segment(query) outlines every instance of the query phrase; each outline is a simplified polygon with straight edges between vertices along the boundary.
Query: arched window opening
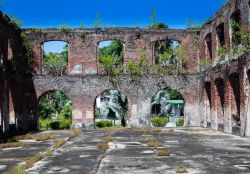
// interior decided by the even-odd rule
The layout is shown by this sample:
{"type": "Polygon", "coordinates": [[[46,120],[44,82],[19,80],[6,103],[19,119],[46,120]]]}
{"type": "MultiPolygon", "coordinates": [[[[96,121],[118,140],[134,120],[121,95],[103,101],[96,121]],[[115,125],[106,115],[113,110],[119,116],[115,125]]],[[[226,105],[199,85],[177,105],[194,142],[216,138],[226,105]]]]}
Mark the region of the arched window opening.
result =
{"type": "Polygon", "coordinates": [[[109,72],[111,67],[113,66],[118,67],[123,65],[124,59],[124,45],[121,41],[117,40],[109,40],[107,41],[103,41],[99,43],[99,57],[98,61],[100,65],[106,72],[107,73],[109,72]]]}
{"type": "Polygon", "coordinates": [[[43,72],[46,74],[57,76],[61,75],[66,72],[65,71],[68,64],[68,43],[63,41],[51,41],[43,43],[43,58],[42,62],[43,68],[43,72]]]}
{"type": "Polygon", "coordinates": [[[206,60],[212,60],[212,36],[210,32],[205,38],[205,50],[206,60]]]}
{"type": "Polygon", "coordinates": [[[98,128],[106,127],[119,126],[125,127],[128,123],[128,117],[127,119],[128,109],[128,101],[126,96],[120,92],[116,90],[107,90],[102,93],[96,97],[95,104],[95,114],[94,118],[95,126],[98,128]]]}
{"type": "Polygon", "coordinates": [[[170,66],[177,66],[180,55],[180,42],[172,40],[167,39],[165,40],[156,41],[154,45],[154,58],[155,64],[159,65],[170,66]]]}
{"type": "Polygon", "coordinates": [[[231,112],[232,128],[232,132],[235,134],[240,134],[241,124],[240,105],[241,92],[240,83],[239,74],[232,74],[229,78],[231,89],[232,87],[231,99],[231,112]]]}
{"type": "Polygon", "coordinates": [[[72,103],[69,97],[62,92],[60,91],[49,91],[42,95],[42,96],[39,100],[39,105],[38,112],[40,129],[42,130],[55,129],[68,129],[71,127],[72,121],[72,103]]]}
{"type": "Polygon", "coordinates": [[[230,21],[230,32],[231,30],[230,34],[231,44],[232,49],[236,49],[241,43],[241,37],[240,33],[241,29],[241,15],[240,11],[238,11],[234,12],[231,16],[230,21]]]}
{"type": "Polygon", "coordinates": [[[184,124],[184,99],[181,94],[174,90],[170,88],[165,88],[167,89],[161,90],[154,95],[151,99],[151,118],[150,120],[152,125],[158,127],[170,126],[172,127],[179,126],[183,126],[184,124]],[[159,125],[158,126],[158,122],[162,122],[164,124],[159,125]]]}

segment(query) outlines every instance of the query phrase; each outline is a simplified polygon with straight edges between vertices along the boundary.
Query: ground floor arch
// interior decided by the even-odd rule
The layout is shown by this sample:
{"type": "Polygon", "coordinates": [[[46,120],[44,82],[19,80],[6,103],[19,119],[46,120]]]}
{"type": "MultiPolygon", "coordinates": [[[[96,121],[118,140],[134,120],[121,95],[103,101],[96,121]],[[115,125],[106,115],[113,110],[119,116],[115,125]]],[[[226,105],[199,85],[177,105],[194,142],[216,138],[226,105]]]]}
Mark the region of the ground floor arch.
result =
{"type": "Polygon", "coordinates": [[[183,126],[184,124],[184,104],[185,104],[183,96],[178,92],[177,91],[170,88],[171,87],[167,87],[161,90],[160,90],[151,97],[150,108],[150,114],[151,118],[150,119],[151,125],[153,124],[154,126],[154,123],[152,123],[154,119],[163,119],[164,124],[161,124],[160,127],[165,126],[169,126],[175,127],[176,125],[179,126],[183,126]]]}
{"type": "Polygon", "coordinates": [[[121,92],[117,90],[106,90],[104,91],[95,98],[94,105],[94,123],[95,127],[101,127],[120,126],[125,127],[128,123],[128,101],[127,96],[126,96],[121,92]],[[109,125],[105,125],[101,126],[102,122],[105,124],[104,122],[105,122],[109,125]]]}
{"type": "Polygon", "coordinates": [[[55,129],[70,129],[72,124],[72,102],[69,96],[67,95],[63,92],[59,90],[52,90],[44,93],[39,97],[38,102],[38,129],[42,130],[55,129]]]}

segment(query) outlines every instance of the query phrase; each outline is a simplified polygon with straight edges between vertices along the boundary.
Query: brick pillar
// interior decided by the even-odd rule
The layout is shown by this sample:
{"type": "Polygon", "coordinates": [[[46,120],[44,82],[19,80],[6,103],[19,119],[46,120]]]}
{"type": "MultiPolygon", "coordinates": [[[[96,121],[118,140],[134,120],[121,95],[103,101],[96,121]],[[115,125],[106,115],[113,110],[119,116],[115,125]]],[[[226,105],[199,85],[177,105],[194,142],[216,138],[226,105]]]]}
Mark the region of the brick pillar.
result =
{"type": "Polygon", "coordinates": [[[231,107],[232,109],[231,103],[232,97],[231,99],[232,95],[232,90],[229,79],[227,78],[224,79],[225,89],[225,95],[224,112],[224,132],[228,133],[232,133],[232,118],[231,107]]]}
{"type": "Polygon", "coordinates": [[[248,79],[246,67],[242,67],[241,69],[242,69],[239,76],[240,90],[240,109],[241,125],[241,136],[245,136],[246,135],[247,121],[247,105],[248,87],[248,79]]]}
{"type": "MultiPolygon", "coordinates": [[[[83,102],[83,97],[81,96],[71,96],[72,106],[72,122],[73,126],[78,123],[83,124],[81,123],[85,123],[84,116],[83,118],[84,113],[83,112],[85,108],[84,109],[83,102]]],[[[87,101],[86,103],[88,103],[87,101]]]]}
{"type": "Polygon", "coordinates": [[[212,104],[211,109],[211,128],[216,130],[218,129],[217,118],[217,105],[218,95],[215,83],[216,82],[212,81],[211,86],[211,106],[212,104]]]}
{"type": "Polygon", "coordinates": [[[8,108],[9,104],[9,89],[7,81],[5,79],[4,84],[3,94],[2,109],[3,124],[2,129],[3,127],[3,132],[5,133],[9,132],[9,106],[8,108]]]}
{"type": "Polygon", "coordinates": [[[250,70],[248,70],[247,73],[246,88],[245,87],[246,97],[246,114],[247,118],[246,125],[246,129],[245,136],[250,137],[250,70]]]}
{"type": "Polygon", "coordinates": [[[216,89],[216,94],[215,92],[217,100],[216,99],[217,115],[218,130],[223,131],[224,129],[224,83],[222,79],[219,79],[215,81],[216,89]]]}

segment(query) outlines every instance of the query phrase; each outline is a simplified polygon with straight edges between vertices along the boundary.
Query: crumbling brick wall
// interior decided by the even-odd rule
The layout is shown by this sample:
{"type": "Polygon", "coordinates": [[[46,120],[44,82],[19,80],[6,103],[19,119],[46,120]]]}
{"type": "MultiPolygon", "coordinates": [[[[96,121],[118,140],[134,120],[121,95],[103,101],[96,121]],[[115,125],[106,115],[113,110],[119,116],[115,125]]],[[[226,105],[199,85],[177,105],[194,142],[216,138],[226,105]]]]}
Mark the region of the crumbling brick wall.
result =
{"type": "MultiPolygon", "coordinates": [[[[240,20],[238,21],[243,31],[249,32],[249,0],[231,0],[221,9],[207,22],[202,26],[200,37],[200,53],[199,62],[206,61],[211,63],[209,68],[201,71],[202,76],[201,81],[202,91],[206,91],[206,84],[211,83],[211,106],[209,106],[209,114],[202,116],[202,121],[206,122],[205,126],[210,126],[214,129],[223,131],[228,133],[232,133],[244,136],[250,136],[249,131],[249,122],[250,116],[248,111],[249,105],[249,95],[248,91],[249,85],[249,77],[247,73],[249,70],[249,61],[250,59],[249,54],[235,55],[232,60],[227,56],[220,58],[217,53],[220,46],[222,46],[219,41],[220,37],[218,33],[218,26],[224,29],[223,33],[224,43],[225,47],[229,50],[235,49],[233,46],[233,32],[230,23],[237,18],[233,17],[237,14],[240,20]],[[211,35],[212,56],[210,58],[207,54],[209,49],[206,38],[211,35]]],[[[207,105],[205,105],[207,99],[206,95],[201,95],[202,100],[201,105],[200,112],[208,109],[207,105]]],[[[242,39],[238,46],[239,47],[243,47],[248,43],[244,43],[242,39]]]]}

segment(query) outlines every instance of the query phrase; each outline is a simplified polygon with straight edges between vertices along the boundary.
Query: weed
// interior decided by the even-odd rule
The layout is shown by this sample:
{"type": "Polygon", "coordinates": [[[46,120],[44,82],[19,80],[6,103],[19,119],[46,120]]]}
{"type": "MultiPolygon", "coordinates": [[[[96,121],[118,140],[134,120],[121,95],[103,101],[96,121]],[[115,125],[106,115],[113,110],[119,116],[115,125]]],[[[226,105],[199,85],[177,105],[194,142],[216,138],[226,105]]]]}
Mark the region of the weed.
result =
{"type": "Polygon", "coordinates": [[[8,143],[0,144],[0,149],[8,148],[19,147],[25,148],[29,148],[30,146],[22,142],[10,142],[12,143],[8,143]]]}
{"type": "Polygon", "coordinates": [[[163,143],[155,141],[156,142],[148,142],[147,145],[149,147],[163,147],[164,146],[163,143]]]}
{"type": "Polygon", "coordinates": [[[105,150],[109,148],[109,147],[108,143],[98,143],[96,146],[98,149],[105,150]]]}
{"type": "Polygon", "coordinates": [[[165,149],[166,150],[157,150],[156,152],[157,156],[162,156],[160,157],[166,156],[170,156],[171,152],[170,154],[170,151],[165,149]]]}
{"type": "Polygon", "coordinates": [[[109,142],[113,141],[113,137],[111,136],[107,136],[103,138],[104,143],[105,142],[109,142]]]}
{"type": "Polygon", "coordinates": [[[176,173],[188,173],[187,169],[183,167],[177,167],[175,170],[176,173]]]}
{"type": "Polygon", "coordinates": [[[54,142],[54,148],[58,148],[65,144],[67,141],[64,139],[56,139],[54,142]]]}
{"type": "Polygon", "coordinates": [[[70,135],[70,138],[74,138],[80,135],[81,131],[80,129],[74,129],[73,133],[70,135]]]}
{"type": "Polygon", "coordinates": [[[55,134],[49,133],[45,133],[47,134],[38,134],[33,137],[37,140],[35,141],[44,141],[55,138],[55,134]]]}
{"type": "Polygon", "coordinates": [[[10,142],[16,142],[20,140],[22,140],[33,139],[33,135],[31,134],[26,134],[24,135],[19,135],[14,137],[10,139],[10,142]]]}
{"type": "Polygon", "coordinates": [[[43,155],[39,153],[37,154],[32,157],[30,157],[27,161],[26,159],[26,163],[25,167],[26,169],[31,168],[34,164],[42,159],[43,159],[43,155]]]}
{"type": "Polygon", "coordinates": [[[53,155],[53,153],[51,149],[48,149],[45,154],[46,157],[52,157],[53,155]]]}

